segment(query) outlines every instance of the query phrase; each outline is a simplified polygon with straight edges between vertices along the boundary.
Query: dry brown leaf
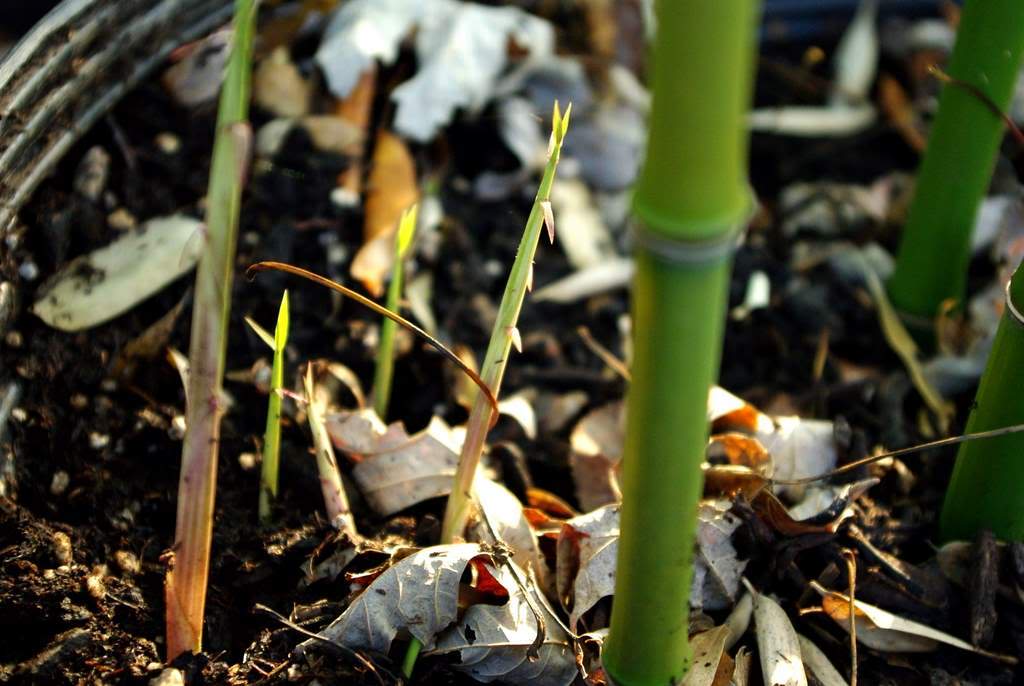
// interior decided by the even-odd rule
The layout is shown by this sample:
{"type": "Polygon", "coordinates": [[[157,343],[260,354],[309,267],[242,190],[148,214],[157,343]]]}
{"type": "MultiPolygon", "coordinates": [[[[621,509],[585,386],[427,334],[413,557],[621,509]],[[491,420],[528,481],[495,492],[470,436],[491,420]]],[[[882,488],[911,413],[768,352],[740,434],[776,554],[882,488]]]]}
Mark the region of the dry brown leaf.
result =
{"type": "Polygon", "coordinates": [[[802,658],[806,667],[817,681],[823,686],[848,686],[846,681],[817,645],[802,635],[798,635],[798,639],[802,658]]]}
{"type": "MultiPolygon", "coordinates": [[[[320,632],[320,637],[353,649],[363,648],[387,654],[394,639],[401,633],[416,637],[426,650],[431,650],[439,633],[454,624],[457,618],[463,573],[473,561],[490,562],[489,555],[477,544],[454,544],[426,548],[402,559],[377,576],[334,622],[320,632]]],[[[306,641],[300,647],[308,647],[313,641],[306,641]]]]}
{"type": "Polygon", "coordinates": [[[255,104],[277,117],[295,118],[306,115],[309,111],[312,90],[290,58],[288,48],[282,46],[277,48],[259,63],[252,76],[252,97],[255,104]]]}
{"type": "Polygon", "coordinates": [[[366,192],[363,244],[354,258],[351,267],[351,275],[360,281],[369,292],[378,298],[383,292],[383,284],[392,267],[394,256],[393,238],[402,213],[420,199],[414,160],[405,143],[396,135],[382,128],[377,135],[366,192]]]}
{"type": "MultiPolygon", "coordinates": [[[[377,65],[373,64],[360,76],[353,91],[343,100],[339,100],[335,108],[335,115],[355,128],[362,133],[364,143],[369,130],[373,101],[376,90],[377,65]]],[[[337,181],[339,188],[343,189],[346,197],[357,203],[362,191],[362,180],[364,169],[362,150],[352,158],[348,168],[340,173],[337,181]]]]}
{"type": "MultiPolygon", "coordinates": [[[[932,652],[941,643],[979,654],[1012,665],[1018,662],[1016,657],[989,652],[976,647],[963,640],[923,624],[902,618],[878,607],[859,600],[854,600],[855,623],[858,641],[869,647],[882,652],[932,652]]],[[[850,602],[848,596],[832,591],[828,591],[815,584],[811,584],[822,596],[822,607],[828,615],[845,630],[849,630],[850,602]]]]}
{"type": "MultiPolygon", "coordinates": [[[[613,595],[619,531],[619,505],[609,505],[567,521],[559,534],[556,559],[556,588],[560,602],[570,614],[570,629],[574,631],[580,618],[603,598],[613,595]]],[[[694,568],[690,598],[691,607],[712,610],[724,609],[732,605],[739,586],[741,575],[746,563],[739,560],[731,541],[731,534],[739,524],[738,520],[725,511],[730,504],[707,502],[699,507],[694,568]]]]}
{"type": "Polygon", "coordinates": [[[807,680],[801,656],[797,635],[784,610],[771,598],[750,589],[753,599],[758,649],[764,682],[765,686],[807,686],[807,680]]]}
{"type": "Polygon", "coordinates": [[[621,458],[624,437],[625,403],[618,401],[598,408],[586,414],[575,426],[570,436],[571,453],[570,458],[577,498],[583,508],[588,511],[618,501],[620,496],[615,470],[621,458]]]}
{"type": "Polygon", "coordinates": [[[509,591],[509,599],[501,605],[477,604],[467,610],[457,625],[440,636],[435,649],[427,654],[458,653],[460,659],[452,668],[468,673],[477,681],[546,686],[567,686],[578,677],[572,638],[566,633],[541,593],[531,584],[525,591],[517,582],[507,565],[496,566],[484,563],[497,582],[509,591]],[[533,607],[541,608],[545,625],[544,641],[539,647],[537,659],[528,656],[537,636],[537,622],[533,607]],[[527,600],[526,592],[533,596],[527,600]]]}
{"type": "Polygon", "coordinates": [[[447,495],[450,491],[458,459],[458,441],[452,430],[439,419],[435,417],[425,430],[410,436],[401,423],[395,423],[385,428],[372,409],[329,414],[324,421],[334,446],[358,460],[351,474],[370,505],[379,515],[388,516],[429,498],[447,495]]]}
{"type": "Polygon", "coordinates": [[[729,686],[734,667],[733,662],[726,651],[725,643],[729,633],[728,628],[723,625],[701,633],[691,638],[691,648],[693,657],[690,668],[682,680],[682,686],[729,686]]]}

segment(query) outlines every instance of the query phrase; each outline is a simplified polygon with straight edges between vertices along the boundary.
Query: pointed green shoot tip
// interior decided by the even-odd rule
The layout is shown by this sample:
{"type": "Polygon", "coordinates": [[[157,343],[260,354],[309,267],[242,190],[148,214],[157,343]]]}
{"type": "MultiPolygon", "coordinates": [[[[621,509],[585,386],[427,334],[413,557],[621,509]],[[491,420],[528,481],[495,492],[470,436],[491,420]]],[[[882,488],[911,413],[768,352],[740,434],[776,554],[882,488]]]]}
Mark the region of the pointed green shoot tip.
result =
{"type": "Polygon", "coordinates": [[[404,211],[401,217],[399,227],[396,236],[396,256],[399,260],[405,257],[414,237],[417,224],[418,212],[418,204],[414,204],[404,211]]]}
{"type": "Polygon", "coordinates": [[[285,347],[288,336],[290,321],[289,300],[288,291],[285,290],[282,297],[275,329],[274,340],[273,338],[275,351],[282,351],[285,347]]]}

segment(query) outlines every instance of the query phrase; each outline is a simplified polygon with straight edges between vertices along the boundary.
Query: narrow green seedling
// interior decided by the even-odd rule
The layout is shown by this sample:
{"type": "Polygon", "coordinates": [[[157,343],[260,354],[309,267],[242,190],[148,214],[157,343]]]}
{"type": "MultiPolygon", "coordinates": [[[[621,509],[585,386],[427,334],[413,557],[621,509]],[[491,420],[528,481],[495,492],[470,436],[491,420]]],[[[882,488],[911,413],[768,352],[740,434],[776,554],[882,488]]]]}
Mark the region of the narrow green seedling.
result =
{"type": "MultiPolygon", "coordinates": [[[[554,242],[555,230],[549,197],[560,156],[560,150],[568,128],[571,111],[571,103],[562,116],[557,101],[553,107],[552,126],[548,149],[548,160],[509,275],[481,370],[481,377],[496,399],[499,395],[502,381],[512,348],[521,349],[521,340],[517,325],[519,315],[527,291],[532,289],[533,262],[541,232],[546,228],[550,242],[554,242]]],[[[452,491],[448,499],[442,525],[441,543],[451,543],[462,536],[470,517],[473,485],[487,435],[497,416],[496,410],[483,395],[478,394],[472,406],[452,491]]]]}
{"type": "Polygon", "coordinates": [[[223,411],[222,391],[241,194],[251,146],[251,132],[247,123],[251,72],[252,48],[257,9],[255,0],[236,0],[231,54],[220,98],[207,199],[205,245],[197,269],[189,355],[191,370],[187,394],[186,423],[178,496],[174,554],[165,581],[168,662],[184,652],[201,652],[204,614],[212,532],[221,416],[223,411]]]}
{"type": "Polygon", "coordinates": [[[1006,123],[998,112],[1005,112],[1011,100],[1024,53],[1024,5],[1017,0],[968,0],[964,6],[957,34],[956,43],[948,65],[936,117],[929,134],[927,148],[917,176],[916,189],[905,226],[895,268],[887,286],[892,303],[919,333],[928,333],[942,304],[951,298],[960,303],[964,299],[972,233],[976,214],[990,181],[998,148],[1003,138],[1006,123]]]}
{"type": "Polygon", "coordinates": [[[748,131],[745,123],[751,97],[758,8],[757,0],[721,0],[714,2],[656,1],[657,32],[652,54],[653,94],[647,154],[634,196],[636,270],[632,289],[633,351],[621,479],[622,503],[615,590],[609,634],[601,657],[610,682],[625,686],[663,686],[680,682],[689,667],[688,617],[698,503],[702,490],[702,469],[708,432],[706,412],[708,393],[718,373],[732,253],[752,209],[747,174],[748,131]]]}
{"type": "Polygon", "coordinates": [[[273,351],[273,359],[267,417],[262,454],[261,478],[258,509],[260,520],[267,523],[271,518],[273,501],[277,499],[280,445],[280,430],[282,397],[280,392],[284,385],[284,353],[287,342],[289,326],[289,305],[287,289],[283,294],[273,337],[252,319],[246,317],[246,322],[273,351]]]}
{"type": "MultiPolygon", "coordinates": [[[[1024,480],[1024,433],[1013,433],[988,440],[965,443],[960,446],[950,484],[947,490],[940,520],[941,535],[946,540],[965,539],[971,541],[980,529],[989,528],[1000,539],[1008,541],[1024,541],[1024,502],[1021,498],[1020,487],[1024,480]]],[[[965,430],[969,433],[988,431],[1024,422],[1024,406],[1021,401],[1020,375],[1024,365],[1024,273],[1024,265],[1017,268],[1007,288],[1005,306],[965,430]]]]}
{"type": "MultiPolygon", "coordinates": [[[[504,292],[483,364],[481,378],[497,399],[512,348],[521,349],[521,339],[517,327],[518,318],[527,291],[532,289],[532,265],[541,233],[546,227],[550,241],[554,241],[554,223],[549,197],[559,160],[561,146],[568,129],[571,103],[563,116],[556,101],[553,108],[552,130],[549,142],[548,159],[504,292]]],[[[441,543],[450,543],[462,537],[470,516],[473,499],[472,488],[487,435],[497,416],[497,409],[481,394],[477,394],[472,407],[452,491],[448,499],[442,526],[441,543]]],[[[422,645],[413,637],[403,661],[403,671],[407,678],[411,676],[422,645]]]]}
{"type": "MultiPolygon", "coordinates": [[[[373,389],[375,412],[386,423],[392,384],[394,365],[394,340],[398,325],[393,320],[386,318],[382,323],[375,372],[373,389]]],[[[414,205],[402,214],[395,238],[395,258],[386,298],[386,308],[394,313],[399,311],[404,279],[404,271],[403,262],[412,243],[415,234],[418,211],[418,205],[414,205]]]]}

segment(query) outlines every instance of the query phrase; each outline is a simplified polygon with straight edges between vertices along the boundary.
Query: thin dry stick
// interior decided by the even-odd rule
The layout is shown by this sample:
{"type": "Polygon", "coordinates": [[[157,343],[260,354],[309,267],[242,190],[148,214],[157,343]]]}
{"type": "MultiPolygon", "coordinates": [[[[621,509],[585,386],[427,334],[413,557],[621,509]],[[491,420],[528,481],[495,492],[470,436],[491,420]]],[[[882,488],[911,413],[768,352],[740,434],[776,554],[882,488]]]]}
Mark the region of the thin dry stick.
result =
{"type": "Polygon", "coordinates": [[[956,445],[973,440],[982,440],[1024,431],[1024,424],[1018,424],[1007,427],[951,437],[892,451],[885,452],[859,459],[842,466],[819,475],[795,479],[766,479],[767,483],[773,485],[804,485],[830,478],[856,469],[862,466],[869,464],[891,457],[896,457],[931,449],[956,445]]]}
{"type": "Polygon", "coordinates": [[[857,566],[854,553],[848,549],[843,549],[842,554],[847,564],[849,584],[849,633],[851,657],[851,671],[850,686],[857,686],[858,666],[858,661],[856,627],[856,614],[855,599],[857,566]]]}
{"type": "Polygon", "coordinates": [[[581,326],[576,329],[578,334],[589,349],[593,352],[611,369],[626,381],[631,381],[631,371],[627,365],[593,337],[588,327],[581,326]]]}
{"type": "Polygon", "coordinates": [[[1003,121],[1019,146],[1024,147],[1024,134],[1009,115],[1005,113],[982,91],[974,85],[948,74],[936,65],[932,64],[928,68],[928,72],[944,83],[958,87],[966,91],[976,98],[997,117],[1003,121]]]}

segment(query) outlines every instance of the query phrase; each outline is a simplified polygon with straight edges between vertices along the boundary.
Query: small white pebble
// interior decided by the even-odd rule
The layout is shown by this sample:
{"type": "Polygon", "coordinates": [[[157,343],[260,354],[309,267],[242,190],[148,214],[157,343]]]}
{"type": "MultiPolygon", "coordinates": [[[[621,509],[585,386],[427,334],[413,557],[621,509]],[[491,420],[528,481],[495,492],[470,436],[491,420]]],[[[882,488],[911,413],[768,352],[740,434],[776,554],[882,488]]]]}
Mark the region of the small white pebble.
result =
{"type": "Polygon", "coordinates": [[[238,459],[239,463],[243,470],[249,471],[255,468],[258,462],[256,454],[251,452],[244,452],[239,454],[238,459]]]}
{"type": "Polygon", "coordinates": [[[170,132],[162,132],[155,135],[154,142],[160,151],[168,155],[172,155],[178,152],[181,148],[181,141],[176,135],[170,132]]]}
{"type": "Polygon", "coordinates": [[[343,187],[336,187],[331,192],[329,198],[332,204],[336,207],[343,209],[354,208],[359,206],[360,200],[359,195],[343,187]]]}
{"type": "Polygon", "coordinates": [[[65,532],[55,531],[52,537],[52,548],[54,557],[61,566],[70,565],[73,559],[71,539],[65,532]]]}
{"type": "Polygon", "coordinates": [[[69,474],[63,470],[58,470],[53,475],[49,489],[52,495],[59,496],[63,494],[68,488],[70,480],[69,474]]]}
{"type": "Polygon", "coordinates": [[[20,265],[18,271],[20,276],[27,281],[34,281],[39,276],[39,268],[33,261],[29,260],[20,265]]]}
{"type": "Polygon", "coordinates": [[[107,222],[110,227],[116,230],[123,231],[127,231],[135,228],[138,223],[136,218],[130,211],[123,207],[119,207],[109,214],[107,218],[107,222]]]}
{"type": "Polygon", "coordinates": [[[119,550],[114,553],[114,558],[116,563],[123,573],[130,576],[138,574],[141,569],[141,564],[137,556],[130,551],[124,550],[119,550]]]}
{"type": "Polygon", "coordinates": [[[177,415],[173,417],[168,433],[171,438],[175,440],[183,440],[186,430],[186,426],[185,417],[182,415],[177,415]]]}
{"type": "Polygon", "coordinates": [[[184,686],[184,679],[183,672],[177,669],[168,667],[155,677],[149,681],[149,686],[184,686]]]}
{"type": "Polygon", "coordinates": [[[21,333],[15,330],[12,330],[7,333],[5,337],[5,343],[12,348],[21,348],[23,344],[23,337],[21,333]]]}
{"type": "Polygon", "coordinates": [[[15,407],[11,413],[11,417],[16,421],[20,423],[26,421],[28,416],[26,410],[20,407],[15,407]]]}
{"type": "Polygon", "coordinates": [[[90,447],[97,450],[101,449],[109,445],[110,441],[109,435],[104,434],[97,432],[90,432],[89,437],[90,447]]]}
{"type": "Polygon", "coordinates": [[[70,403],[73,408],[77,410],[84,410],[88,405],[88,397],[82,393],[74,393],[70,399],[70,403]]]}
{"type": "Polygon", "coordinates": [[[92,571],[85,581],[86,591],[97,600],[102,600],[106,594],[106,590],[104,578],[107,574],[107,570],[105,565],[100,565],[93,568],[92,571]]]}

